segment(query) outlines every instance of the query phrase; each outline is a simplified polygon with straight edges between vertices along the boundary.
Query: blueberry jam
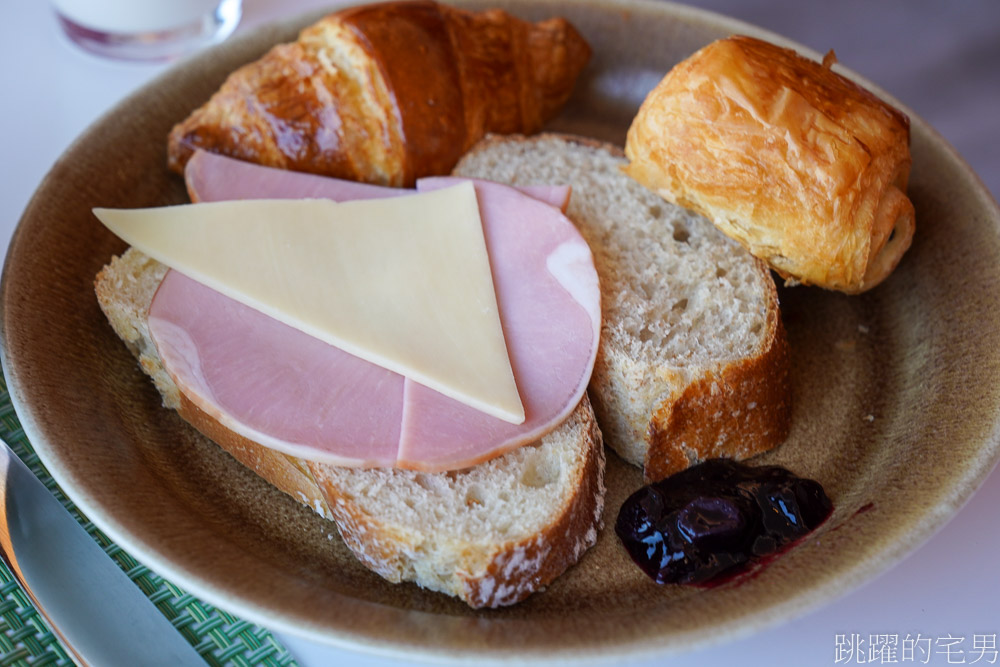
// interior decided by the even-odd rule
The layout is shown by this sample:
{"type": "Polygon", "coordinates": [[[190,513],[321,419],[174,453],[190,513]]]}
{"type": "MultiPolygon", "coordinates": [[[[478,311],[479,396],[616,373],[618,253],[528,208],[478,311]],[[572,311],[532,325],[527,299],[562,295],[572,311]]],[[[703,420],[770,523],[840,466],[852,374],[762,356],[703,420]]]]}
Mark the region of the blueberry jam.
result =
{"type": "Polygon", "coordinates": [[[726,459],[713,459],[692,467],[659,482],[643,487],[628,498],[620,509],[615,528],[627,551],[643,571],[658,583],[673,583],[709,586],[726,581],[788,548],[822,523],[832,513],[832,505],[819,483],[797,476],[778,466],[751,467],[726,459]]]}

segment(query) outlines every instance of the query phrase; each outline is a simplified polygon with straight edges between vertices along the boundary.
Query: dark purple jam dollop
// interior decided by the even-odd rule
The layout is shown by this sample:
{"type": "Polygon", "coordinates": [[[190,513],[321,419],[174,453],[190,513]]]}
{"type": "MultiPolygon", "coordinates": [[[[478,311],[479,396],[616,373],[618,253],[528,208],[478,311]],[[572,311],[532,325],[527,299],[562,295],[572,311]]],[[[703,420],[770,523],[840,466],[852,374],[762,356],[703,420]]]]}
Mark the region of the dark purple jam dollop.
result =
{"type": "Polygon", "coordinates": [[[643,571],[658,583],[674,583],[707,586],[726,581],[788,548],[825,521],[832,511],[832,504],[819,483],[797,476],[778,466],[751,467],[726,459],[712,459],[699,464],[663,480],[644,487],[630,496],[620,509],[615,528],[627,551],[643,571]]]}

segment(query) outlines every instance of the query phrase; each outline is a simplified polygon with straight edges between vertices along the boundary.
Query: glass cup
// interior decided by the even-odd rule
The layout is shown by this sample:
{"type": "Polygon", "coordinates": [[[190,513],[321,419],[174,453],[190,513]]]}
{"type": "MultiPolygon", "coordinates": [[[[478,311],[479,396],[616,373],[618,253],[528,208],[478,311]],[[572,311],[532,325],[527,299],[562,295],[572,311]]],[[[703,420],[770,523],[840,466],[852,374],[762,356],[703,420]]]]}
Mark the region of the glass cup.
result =
{"type": "Polygon", "coordinates": [[[241,17],[241,0],[52,0],[57,17],[64,31],[73,42],[88,51],[102,56],[128,60],[162,60],[176,58],[203,46],[223,40],[235,29],[241,17]]]}

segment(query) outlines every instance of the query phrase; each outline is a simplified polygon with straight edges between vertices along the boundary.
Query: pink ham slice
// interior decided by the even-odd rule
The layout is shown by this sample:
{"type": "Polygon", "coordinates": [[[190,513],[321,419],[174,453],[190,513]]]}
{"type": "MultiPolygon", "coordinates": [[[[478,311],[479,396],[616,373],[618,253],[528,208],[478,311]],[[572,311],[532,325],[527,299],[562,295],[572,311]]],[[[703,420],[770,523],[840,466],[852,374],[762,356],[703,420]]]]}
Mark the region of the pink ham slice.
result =
{"type": "Polygon", "coordinates": [[[285,199],[298,199],[321,198],[342,201],[387,197],[408,194],[410,190],[354,182],[263,166],[204,151],[198,149],[189,160],[185,168],[185,179],[189,196],[193,202],[204,202],[270,198],[285,199]]]}
{"type": "Polygon", "coordinates": [[[340,350],[227,297],[175,271],[168,271],[157,291],[148,314],[149,329],[165,368],[190,400],[229,429],[260,444],[303,458],[319,458],[339,465],[392,466],[396,460],[403,409],[404,377],[340,350]],[[317,447],[322,447],[322,457],[315,457],[317,447]]]}
{"type": "MultiPolygon", "coordinates": [[[[497,443],[491,453],[495,454],[534,440],[565,419],[579,401],[588,382],[596,354],[600,322],[600,292],[589,247],[569,221],[555,207],[527,197],[510,187],[483,181],[474,181],[508,351],[527,419],[518,426],[491,417],[407,379],[403,425],[397,466],[421,469],[445,468],[451,458],[473,461],[482,460],[482,442],[497,443]]],[[[427,178],[417,182],[418,190],[430,190],[455,184],[460,178],[427,178]]]]}
{"type": "MultiPolygon", "coordinates": [[[[190,198],[193,202],[274,198],[293,199],[324,198],[339,201],[376,198],[411,194],[411,190],[366,184],[263,166],[199,150],[189,160],[185,169],[185,178],[190,198]]],[[[572,189],[567,185],[527,185],[516,188],[530,197],[550,204],[565,212],[572,189]]]]}
{"type": "MultiPolygon", "coordinates": [[[[262,444],[301,458],[353,466],[391,466],[432,471],[467,467],[534,440],[561,423],[582,397],[596,356],[600,316],[599,289],[589,248],[569,221],[557,209],[499,184],[475,183],[510,358],[526,412],[526,422],[517,426],[495,419],[275,321],[174,272],[168,272],[149,310],[150,330],[165,365],[185,395],[232,430],[262,444]]],[[[393,190],[265,168],[200,153],[191,159],[197,171],[188,184],[193,197],[203,201],[236,198],[252,192],[255,198],[325,196],[346,199],[393,190]]],[[[419,186],[427,189],[447,185],[447,179],[430,179],[419,186]]],[[[541,196],[559,202],[559,190],[539,192],[541,196]]]]}

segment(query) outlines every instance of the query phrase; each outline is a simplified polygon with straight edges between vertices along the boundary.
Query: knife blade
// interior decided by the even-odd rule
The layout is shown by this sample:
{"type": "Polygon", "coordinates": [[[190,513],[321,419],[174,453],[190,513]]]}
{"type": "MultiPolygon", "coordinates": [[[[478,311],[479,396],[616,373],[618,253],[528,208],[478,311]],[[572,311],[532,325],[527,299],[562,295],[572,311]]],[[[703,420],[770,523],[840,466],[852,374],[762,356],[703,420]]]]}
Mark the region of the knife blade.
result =
{"type": "Polygon", "coordinates": [[[4,561],[62,643],[77,661],[85,665],[188,665],[204,667],[205,662],[166,618],[4,442],[0,440],[0,542],[4,561]]]}

